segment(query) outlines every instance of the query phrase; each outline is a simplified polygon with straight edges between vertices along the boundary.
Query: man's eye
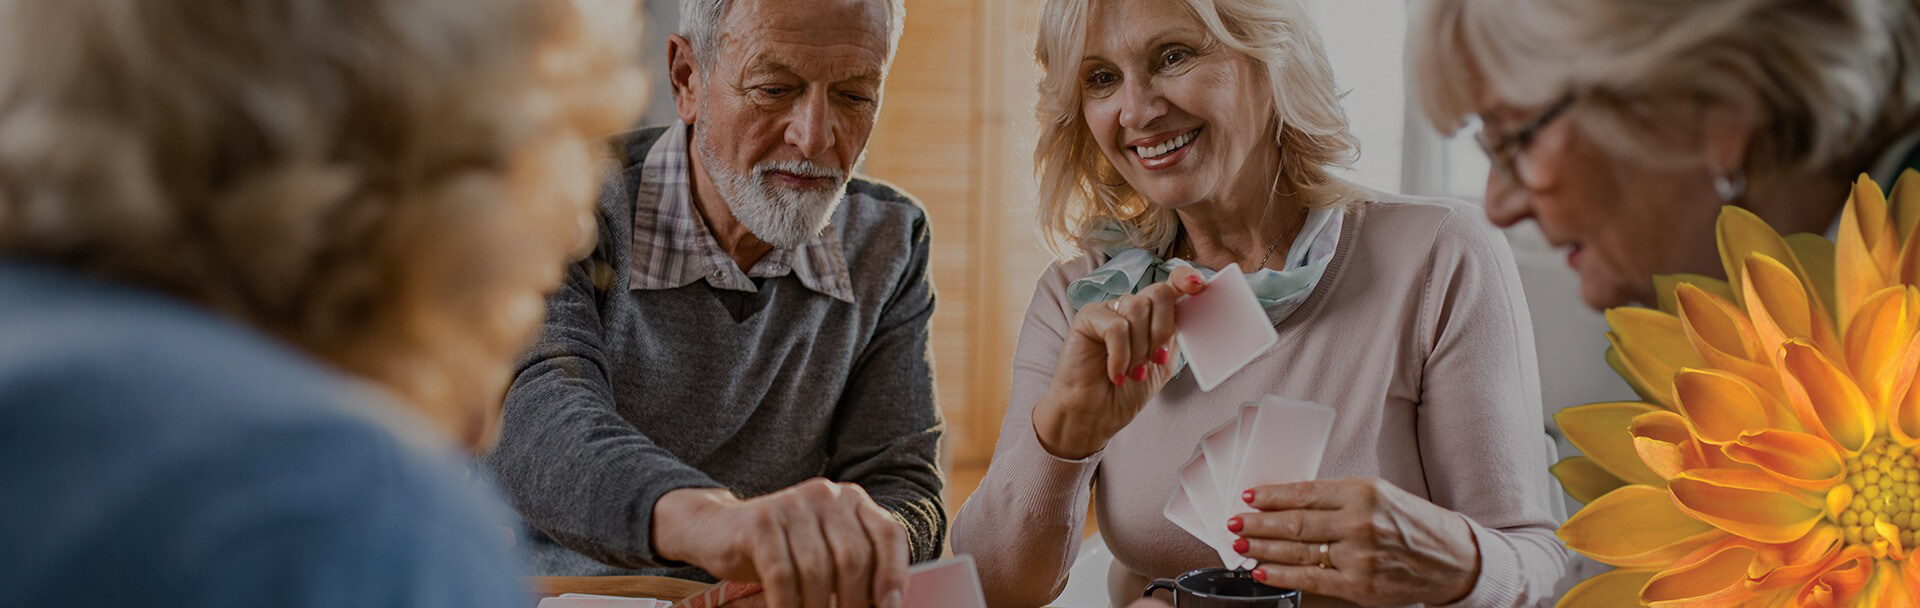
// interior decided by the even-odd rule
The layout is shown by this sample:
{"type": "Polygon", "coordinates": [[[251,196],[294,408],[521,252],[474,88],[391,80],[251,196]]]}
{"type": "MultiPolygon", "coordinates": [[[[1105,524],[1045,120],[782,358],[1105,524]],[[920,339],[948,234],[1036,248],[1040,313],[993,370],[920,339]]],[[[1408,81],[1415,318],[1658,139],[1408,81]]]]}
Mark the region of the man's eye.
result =
{"type": "Polygon", "coordinates": [[[767,97],[781,97],[790,93],[792,89],[782,86],[763,86],[755,89],[760,95],[767,97]]]}

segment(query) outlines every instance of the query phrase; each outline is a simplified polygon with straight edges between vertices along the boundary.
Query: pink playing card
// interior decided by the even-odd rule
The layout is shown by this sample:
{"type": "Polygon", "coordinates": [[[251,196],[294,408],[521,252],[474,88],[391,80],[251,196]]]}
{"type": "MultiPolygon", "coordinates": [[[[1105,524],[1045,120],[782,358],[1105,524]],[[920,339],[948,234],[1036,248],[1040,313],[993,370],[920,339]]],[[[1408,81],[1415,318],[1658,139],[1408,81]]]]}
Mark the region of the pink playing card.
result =
{"type": "Polygon", "coordinates": [[[1260,404],[1254,420],[1252,434],[1243,447],[1239,475],[1232,491],[1236,496],[1234,507],[1244,507],[1237,497],[1243,490],[1260,486],[1312,480],[1316,478],[1332,429],[1335,413],[1329,406],[1268,395],[1260,404]]]}
{"type": "Polygon", "coordinates": [[[1198,385],[1204,391],[1209,391],[1272,346],[1277,340],[1277,334],[1236,263],[1213,275],[1205,292],[1184,298],[1176,304],[1177,340],[1198,385]]]}
{"type": "Polygon", "coordinates": [[[910,568],[902,605],[917,608],[986,608],[986,604],[975,564],[971,555],[959,555],[952,558],[922,564],[910,568]]]}

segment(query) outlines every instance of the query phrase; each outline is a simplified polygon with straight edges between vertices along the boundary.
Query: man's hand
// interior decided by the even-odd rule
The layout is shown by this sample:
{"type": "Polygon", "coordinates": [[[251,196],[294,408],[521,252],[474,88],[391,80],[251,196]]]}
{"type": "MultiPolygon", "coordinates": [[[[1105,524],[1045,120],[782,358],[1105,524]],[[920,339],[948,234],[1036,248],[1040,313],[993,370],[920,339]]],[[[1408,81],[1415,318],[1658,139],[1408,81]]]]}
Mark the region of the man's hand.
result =
{"type": "Polygon", "coordinates": [[[907,575],[908,550],[905,530],[892,515],[874,503],[861,486],[816,478],[766,496],[743,501],[719,489],[683,489],[667,493],[654,506],[652,527],[656,551],[661,557],[693,564],[724,580],[762,583],[770,608],[900,608],[907,575]]]}

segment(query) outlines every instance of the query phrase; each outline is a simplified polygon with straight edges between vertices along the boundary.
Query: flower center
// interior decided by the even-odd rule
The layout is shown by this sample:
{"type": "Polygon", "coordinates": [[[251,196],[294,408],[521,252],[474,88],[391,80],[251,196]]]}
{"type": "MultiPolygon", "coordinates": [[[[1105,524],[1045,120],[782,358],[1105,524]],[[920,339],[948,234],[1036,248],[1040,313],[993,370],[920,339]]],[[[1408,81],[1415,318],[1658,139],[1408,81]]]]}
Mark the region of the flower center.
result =
{"type": "Polygon", "coordinates": [[[1856,545],[1869,544],[1882,536],[1875,529],[1876,522],[1888,522],[1897,528],[1901,546],[1914,548],[1916,539],[1915,529],[1920,529],[1920,516],[1914,507],[1920,500],[1920,459],[1916,453],[1880,437],[1848,463],[1846,483],[1852,491],[1852,498],[1838,515],[1829,514],[1841,527],[1848,543],[1856,545]]]}

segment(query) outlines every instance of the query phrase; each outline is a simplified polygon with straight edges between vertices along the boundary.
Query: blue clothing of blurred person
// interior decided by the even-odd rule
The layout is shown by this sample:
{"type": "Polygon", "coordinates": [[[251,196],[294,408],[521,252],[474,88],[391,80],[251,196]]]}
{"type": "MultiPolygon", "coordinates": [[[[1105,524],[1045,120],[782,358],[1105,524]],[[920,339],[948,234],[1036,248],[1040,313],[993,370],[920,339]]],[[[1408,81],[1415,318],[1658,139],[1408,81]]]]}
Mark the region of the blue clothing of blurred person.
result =
{"type": "Polygon", "coordinates": [[[452,3],[399,0],[0,0],[0,606],[280,606],[525,608],[533,604],[510,534],[510,514],[487,479],[472,474],[472,458],[492,445],[511,362],[541,322],[543,296],[560,282],[559,268],[590,245],[595,161],[604,137],[631,124],[645,85],[631,62],[634,5],[562,0],[470,0],[452,3]]]}

